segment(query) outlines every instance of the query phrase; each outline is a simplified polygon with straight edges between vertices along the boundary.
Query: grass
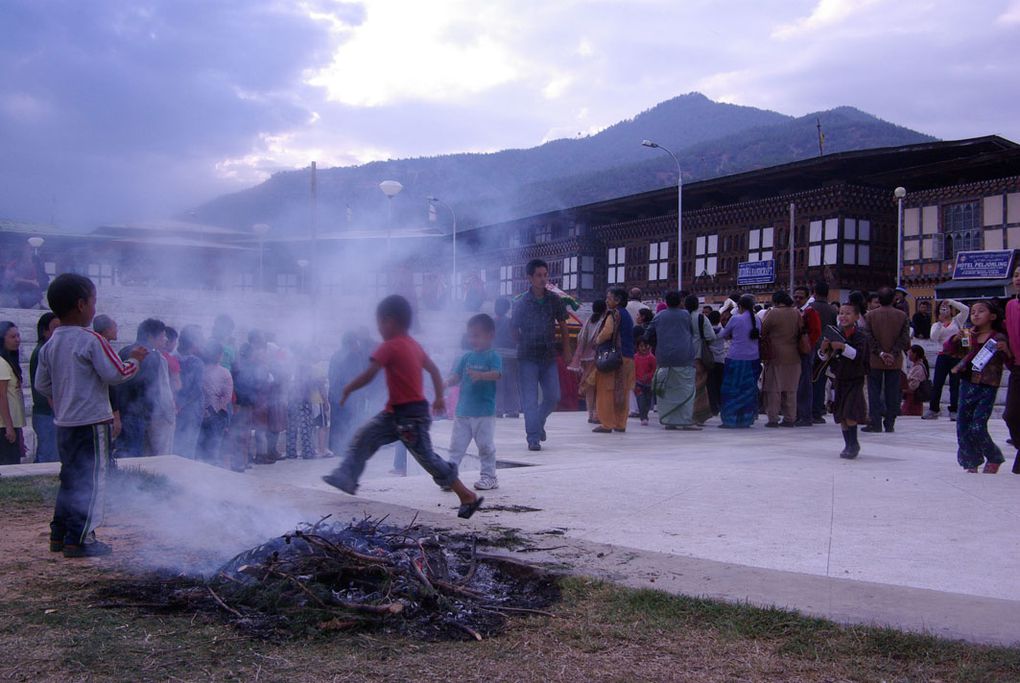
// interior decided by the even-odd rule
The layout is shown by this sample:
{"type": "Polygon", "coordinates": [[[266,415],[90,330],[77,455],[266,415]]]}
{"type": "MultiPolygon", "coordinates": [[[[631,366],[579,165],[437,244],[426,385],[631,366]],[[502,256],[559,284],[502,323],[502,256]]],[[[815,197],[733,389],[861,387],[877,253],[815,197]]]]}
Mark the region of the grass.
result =
{"type": "MultiPolygon", "coordinates": [[[[0,680],[31,681],[83,680],[100,681],[204,680],[315,681],[565,681],[610,682],[691,680],[702,681],[928,681],[985,683],[1020,680],[1020,650],[947,641],[928,636],[867,627],[849,627],[779,609],[765,609],[627,588],[583,578],[563,579],[563,600],[550,608],[557,616],[514,617],[504,636],[481,642],[422,643],[391,635],[316,634],[313,638],[290,640],[254,640],[208,613],[169,613],[134,607],[98,608],[101,589],[133,578],[106,561],[63,561],[33,543],[46,522],[55,485],[54,478],[0,479],[0,508],[19,508],[0,536],[0,661],[0,680]],[[18,535],[30,540],[28,553],[18,535]]],[[[134,488],[148,487],[156,495],[171,495],[174,489],[165,479],[125,471],[117,476],[134,488]]],[[[504,540],[518,540],[509,531],[504,540]]]]}

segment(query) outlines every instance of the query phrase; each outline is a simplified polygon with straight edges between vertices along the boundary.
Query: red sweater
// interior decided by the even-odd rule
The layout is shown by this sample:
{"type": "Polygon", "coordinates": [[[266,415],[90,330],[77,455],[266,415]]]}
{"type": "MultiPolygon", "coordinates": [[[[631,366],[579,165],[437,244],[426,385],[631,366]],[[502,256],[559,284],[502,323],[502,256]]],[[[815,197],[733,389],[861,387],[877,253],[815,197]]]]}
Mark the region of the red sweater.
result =
{"type": "Polygon", "coordinates": [[[649,385],[652,383],[656,368],[656,360],[653,354],[649,353],[647,354],[636,354],[634,359],[635,367],[635,378],[638,383],[649,385]]]}

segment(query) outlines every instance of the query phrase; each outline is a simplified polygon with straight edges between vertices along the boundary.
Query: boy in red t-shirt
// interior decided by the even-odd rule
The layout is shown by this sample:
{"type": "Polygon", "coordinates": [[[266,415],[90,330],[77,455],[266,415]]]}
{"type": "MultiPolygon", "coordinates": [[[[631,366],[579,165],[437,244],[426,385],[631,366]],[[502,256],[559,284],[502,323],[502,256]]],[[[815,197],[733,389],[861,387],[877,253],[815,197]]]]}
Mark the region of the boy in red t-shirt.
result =
{"type": "Polygon", "coordinates": [[[384,341],[371,356],[369,368],[344,387],[339,406],[344,405],[350,394],[370,384],[381,368],[385,372],[388,395],[386,408],[358,431],[349,447],[343,462],[331,473],[322,478],[325,482],[349,494],[354,494],[367,462],[378,449],[399,440],[440,487],[449,487],[460,499],[459,518],[470,518],[485,500],[465,486],[459,479],[457,466],[443,459],[433,451],[429,434],[430,412],[423,388],[423,370],[431,376],[437,397],[432,407],[437,414],[445,413],[443,380],[438,368],[415,340],[408,335],[412,319],[412,310],[408,300],[398,295],[386,297],[378,306],[376,314],[379,331],[384,341]]]}

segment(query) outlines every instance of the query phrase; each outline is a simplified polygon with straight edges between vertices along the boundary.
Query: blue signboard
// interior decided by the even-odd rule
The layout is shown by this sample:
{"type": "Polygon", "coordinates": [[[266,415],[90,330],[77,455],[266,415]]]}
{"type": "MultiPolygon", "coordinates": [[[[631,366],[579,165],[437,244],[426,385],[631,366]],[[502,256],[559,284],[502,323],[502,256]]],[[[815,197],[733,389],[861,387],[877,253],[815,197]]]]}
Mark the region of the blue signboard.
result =
{"type": "Polygon", "coordinates": [[[969,251],[959,252],[956,256],[956,262],[953,275],[954,279],[1003,279],[1011,277],[1011,267],[1014,254],[1014,250],[997,250],[993,251],[969,251]]]}
{"type": "Polygon", "coordinates": [[[738,285],[742,286],[749,285],[755,285],[770,284],[775,281],[775,260],[764,260],[762,261],[742,262],[738,263],[738,285]]]}

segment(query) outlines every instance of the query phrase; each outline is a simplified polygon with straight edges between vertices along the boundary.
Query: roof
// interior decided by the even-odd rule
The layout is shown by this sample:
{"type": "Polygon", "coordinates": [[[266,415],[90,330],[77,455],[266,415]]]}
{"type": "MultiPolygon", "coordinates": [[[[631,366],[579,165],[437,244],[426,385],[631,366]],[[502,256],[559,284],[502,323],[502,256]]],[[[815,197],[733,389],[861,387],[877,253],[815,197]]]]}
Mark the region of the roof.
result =
{"type": "Polygon", "coordinates": [[[971,279],[952,279],[937,285],[935,289],[937,298],[970,299],[997,297],[1005,297],[1008,293],[1012,283],[1012,278],[992,279],[971,279]]]}
{"type": "MultiPolygon", "coordinates": [[[[1020,173],[1020,145],[995,135],[954,141],[940,141],[836,153],[716,178],[685,183],[683,187],[684,212],[817,189],[825,186],[847,183],[891,190],[900,185],[921,189],[1020,173]]],[[[516,223],[527,223],[544,218],[569,215],[595,224],[612,223],[643,217],[675,213],[677,198],[674,186],[476,227],[480,229],[516,223]]]]}

